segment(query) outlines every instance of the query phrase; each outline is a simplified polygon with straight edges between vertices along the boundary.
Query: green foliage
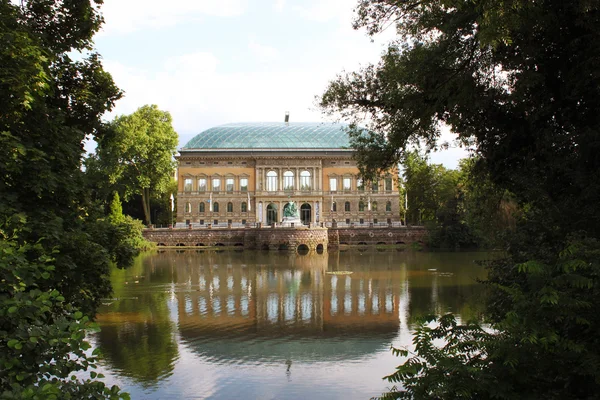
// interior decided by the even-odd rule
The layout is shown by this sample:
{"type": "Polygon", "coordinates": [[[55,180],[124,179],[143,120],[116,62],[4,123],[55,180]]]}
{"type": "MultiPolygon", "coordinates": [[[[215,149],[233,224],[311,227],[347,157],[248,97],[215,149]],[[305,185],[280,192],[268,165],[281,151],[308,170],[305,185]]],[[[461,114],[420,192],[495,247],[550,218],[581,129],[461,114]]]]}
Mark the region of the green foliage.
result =
{"type": "Polygon", "coordinates": [[[107,296],[111,289],[107,278],[111,259],[117,259],[129,244],[105,246],[91,234],[98,229],[98,216],[90,200],[90,185],[82,168],[83,142],[89,135],[101,140],[106,131],[100,119],[122,95],[110,75],[103,70],[100,58],[92,49],[92,36],[100,27],[102,18],[98,10],[99,0],[66,1],[58,0],[32,0],[19,2],[0,0],[0,171],[0,319],[0,391],[2,398],[127,398],[116,388],[107,388],[91,374],[91,379],[72,377],[74,372],[81,372],[93,366],[96,358],[85,353],[89,346],[83,338],[101,297],[107,296]],[[84,54],[75,61],[70,56],[77,53],[84,54]]]}
{"type": "Polygon", "coordinates": [[[100,396],[104,398],[125,399],[130,398],[115,388],[108,388],[101,382],[73,377],[73,373],[95,368],[96,357],[85,355],[90,346],[85,339],[86,331],[94,327],[86,317],[56,289],[43,289],[39,282],[51,280],[56,273],[55,258],[47,254],[42,244],[18,244],[16,238],[4,237],[0,244],[0,271],[3,278],[0,282],[0,363],[0,394],[1,398],[44,399],[76,399],[91,396],[100,396]]]}
{"type": "Polygon", "coordinates": [[[409,144],[418,142],[435,149],[443,123],[456,133],[459,141],[472,147],[477,159],[467,169],[476,172],[462,182],[466,190],[465,204],[474,212],[465,219],[489,243],[504,243],[509,258],[491,264],[487,285],[490,289],[486,313],[492,334],[472,340],[470,326],[440,321],[442,331],[422,331],[416,357],[395,377],[404,384],[403,398],[442,398],[559,399],[596,398],[600,383],[600,348],[596,334],[600,327],[592,306],[599,303],[598,280],[600,224],[600,156],[600,76],[596,65],[600,55],[600,3],[587,0],[479,1],[458,2],[441,0],[403,1],[359,0],[355,25],[375,34],[391,24],[397,26],[398,40],[392,42],[378,64],[368,66],[360,71],[337,76],[320,99],[324,112],[351,120],[355,126],[366,124],[374,133],[365,136],[355,129],[351,136],[362,171],[375,171],[401,161],[409,144]],[[432,340],[443,339],[450,347],[434,347],[432,340]],[[502,237],[498,231],[509,227],[511,233],[502,237]]]}
{"type": "Polygon", "coordinates": [[[403,179],[408,201],[407,222],[426,225],[429,233],[428,245],[437,248],[458,248],[473,247],[477,245],[479,240],[472,232],[471,226],[467,222],[467,215],[469,211],[466,207],[465,202],[466,193],[462,180],[464,175],[463,171],[448,170],[441,165],[428,164],[427,159],[415,151],[405,153],[403,160],[403,179]]]}
{"type": "Polygon", "coordinates": [[[126,200],[135,195],[141,195],[145,221],[147,225],[151,223],[150,203],[152,196],[159,196],[168,192],[175,168],[174,157],[178,141],[178,137],[172,126],[172,120],[169,113],[159,110],[156,105],[145,105],[132,114],[120,116],[110,123],[105,136],[98,141],[97,154],[89,159],[86,164],[93,174],[100,176],[112,185],[116,185],[123,193],[126,200]]]}
{"type": "Polygon", "coordinates": [[[118,223],[122,222],[124,218],[122,206],[118,192],[115,192],[112,200],[109,207],[108,219],[113,223],[118,223]]]}

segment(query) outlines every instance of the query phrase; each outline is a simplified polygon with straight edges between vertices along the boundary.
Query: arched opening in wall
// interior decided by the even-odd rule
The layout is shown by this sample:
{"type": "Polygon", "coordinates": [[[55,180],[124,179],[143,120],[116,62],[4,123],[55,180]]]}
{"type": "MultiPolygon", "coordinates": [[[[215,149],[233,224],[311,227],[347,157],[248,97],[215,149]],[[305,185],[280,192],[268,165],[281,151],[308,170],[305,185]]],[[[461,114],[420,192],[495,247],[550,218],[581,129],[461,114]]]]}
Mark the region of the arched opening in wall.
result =
{"type": "Polygon", "coordinates": [[[323,254],[324,250],[324,248],[323,244],[318,244],[316,247],[316,252],[319,254],[323,254]]]}
{"type": "Polygon", "coordinates": [[[405,245],[405,242],[399,241],[394,244],[398,245],[405,245]]]}
{"type": "Polygon", "coordinates": [[[376,245],[385,245],[388,243],[381,241],[376,243],[378,244],[376,245]]]}
{"type": "Polygon", "coordinates": [[[298,254],[303,255],[305,255],[309,253],[309,247],[305,244],[300,244],[297,249],[298,254]]]}
{"type": "Polygon", "coordinates": [[[362,241],[357,244],[360,246],[367,246],[367,243],[363,241],[362,241]]]}
{"type": "Polygon", "coordinates": [[[244,250],[243,245],[244,247],[243,243],[235,243],[234,246],[235,247],[234,251],[239,252],[243,252],[244,250]]]}
{"type": "Polygon", "coordinates": [[[213,246],[217,247],[221,247],[226,246],[222,243],[217,243],[213,246]]]}
{"type": "Polygon", "coordinates": [[[271,203],[267,206],[267,225],[270,225],[274,223],[278,222],[277,210],[277,206],[275,204],[271,203]]]}
{"type": "Polygon", "coordinates": [[[195,247],[196,246],[205,246],[205,244],[203,243],[196,243],[195,247]]]}
{"type": "Polygon", "coordinates": [[[280,245],[279,243],[278,250],[288,250],[288,244],[286,243],[281,243],[280,245]]]}
{"type": "Polygon", "coordinates": [[[310,225],[311,221],[311,205],[307,203],[303,203],[300,208],[300,217],[303,225],[310,225]]]}
{"type": "Polygon", "coordinates": [[[338,244],[343,245],[348,245],[348,242],[341,242],[338,244]]]}
{"type": "Polygon", "coordinates": [[[263,243],[261,247],[261,250],[265,250],[267,251],[269,250],[269,246],[268,243],[263,243]]]}
{"type": "Polygon", "coordinates": [[[156,245],[160,247],[161,246],[165,246],[165,243],[161,243],[163,242],[159,243],[156,245]]]}
{"type": "Polygon", "coordinates": [[[242,247],[245,245],[242,243],[238,243],[240,242],[236,243],[235,242],[234,246],[238,247],[242,247]]]}
{"type": "Polygon", "coordinates": [[[178,247],[182,247],[186,245],[183,243],[177,243],[176,246],[178,247]]]}

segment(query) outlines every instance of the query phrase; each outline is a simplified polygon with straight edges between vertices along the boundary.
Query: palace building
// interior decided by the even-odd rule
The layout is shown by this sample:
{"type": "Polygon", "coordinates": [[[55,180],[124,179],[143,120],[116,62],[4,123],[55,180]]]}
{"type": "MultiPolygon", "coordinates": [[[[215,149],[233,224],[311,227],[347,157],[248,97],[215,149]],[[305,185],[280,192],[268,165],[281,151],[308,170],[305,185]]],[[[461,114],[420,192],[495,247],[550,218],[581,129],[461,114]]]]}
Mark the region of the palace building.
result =
{"type": "Polygon", "coordinates": [[[342,124],[320,123],[237,123],[213,127],[195,136],[179,151],[178,164],[177,223],[195,226],[238,226],[250,224],[275,225],[282,223],[285,208],[293,201],[299,211],[301,223],[311,226],[334,222],[341,225],[400,224],[397,171],[393,171],[366,182],[360,175],[349,144],[349,138],[342,124]]]}

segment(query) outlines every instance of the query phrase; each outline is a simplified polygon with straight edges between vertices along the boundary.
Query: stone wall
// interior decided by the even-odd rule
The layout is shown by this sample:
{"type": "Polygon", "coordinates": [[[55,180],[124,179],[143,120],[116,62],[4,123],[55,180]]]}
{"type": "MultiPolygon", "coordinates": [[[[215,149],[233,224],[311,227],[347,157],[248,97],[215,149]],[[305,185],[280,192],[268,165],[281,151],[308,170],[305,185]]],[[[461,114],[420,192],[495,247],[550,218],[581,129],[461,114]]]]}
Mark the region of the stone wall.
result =
{"type": "Polygon", "coordinates": [[[402,243],[407,244],[425,241],[426,230],[422,227],[367,227],[345,228],[310,228],[304,227],[292,228],[278,227],[275,228],[188,229],[146,229],[143,234],[146,239],[161,246],[238,246],[248,249],[260,249],[296,251],[300,245],[304,245],[311,251],[321,249],[334,248],[341,244],[354,245],[364,244],[369,245],[383,244],[390,245],[402,243]]]}
{"type": "Polygon", "coordinates": [[[423,227],[357,227],[353,228],[329,228],[330,247],[335,246],[335,243],[343,245],[355,245],[364,244],[369,245],[384,244],[388,245],[399,244],[410,244],[416,242],[423,243],[426,236],[426,229],[423,227]]]}
{"type": "Polygon", "coordinates": [[[309,250],[326,249],[328,245],[328,235],[327,228],[308,228],[304,227],[292,228],[279,228],[247,228],[213,229],[145,229],[143,233],[146,239],[161,246],[241,246],[246,249],[256,249],[285,250],[296,251],[300,245],[305,245],[309,250]]]}

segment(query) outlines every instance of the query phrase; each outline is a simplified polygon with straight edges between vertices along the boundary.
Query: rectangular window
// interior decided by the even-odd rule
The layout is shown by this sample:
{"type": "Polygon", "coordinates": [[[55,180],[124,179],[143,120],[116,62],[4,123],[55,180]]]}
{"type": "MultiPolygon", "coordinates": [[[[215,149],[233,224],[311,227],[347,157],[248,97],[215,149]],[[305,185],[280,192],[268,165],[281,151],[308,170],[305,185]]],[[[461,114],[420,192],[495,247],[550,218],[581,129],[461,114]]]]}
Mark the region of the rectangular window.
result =
{"type": "Polygon", "coordinates": [[[303,190],[311,190],[311,177],[308,171],[303,171],[300,178],[300,189],[303,190]]]}
{"type": "Polygon", "coordinates": [[[330,178],[330,191],[334,192],[337,191],[337,178],[330,178]]]}
{"type": "Polygon", "coordinates": [[[350,191],[351,189],[351,178],[349,177],[344,177],[343,180],[343,190],[346,191],[350,191]]]}
{"type": "Polygon", "coordinates": [[[350,225],[350,219],[346,219],[346,225],[350,225]]]}
{"type": "Polygon", "coordinates": [[[390,192],[392,191],[392,178],[389,177],[385,179],[385,191],[390,192]]]}
{"type": "Polygon", "coordinates": [[[198,192],[205,192],[207,189],[207,181],[205,178],[201,178],[199,179],[198,180],[198,192]]]}
{"type": "Polygon", "coordinates": [[[192,190],[192,179],[190,178],[186,178],[184,181],[184,191],[187,192],[191,192],[192,190]]]}
{"type": "Polygon", "coordinates": [[[232,220],[230,218],[228,221],[228,224],[232,224],[232,220]]]}
{"type": "Polygon", "coordinates": [[[284,186],[284,190],[293,190],[294,188],[294,176],[292,172],[290,171],[286,171],[284,174],[284,183],[283,181],[284,186]]]}
{"type": "Polygon", "coordinates": [[[376,224],[378,223],[378,219],[375,218],[373,221],[375,225],[376,224]]]}
{"type": "Polygon", "coordinates": [[[221,179],[216,178],[212,180],[212,191],[215,192],[219,192],[220,190],[221,179]]]}
{"type": "Polygon", "coordinates": [[[357,190],[360,191],[364,191],[364,182],[362,178],[358,178],[357,181],[357,190]]]}
{"type": "Polygon", "coordinates": [[[241,225],[246,225],[246,219],[242,219],[241,223],[243,224],[241,225]]]}
{"type": "Polygon", "coordinates": [[[200,225],[204,225],[204,220],[200,220],[200,225]]]}
{"type": "Polygon", "coordinates": [[[372,182],[372,192],[377,194],[378,190],[379,185],[378,180],[376,180],[372,182]]]}
{"type": "Polygon", "coordinates": [[[360,224],[364,224],[364,219],[362,218],[360,218],[360,222],[359,220],[360,224]]]}
{"type": "Polygon", "coordinates": [[[234,179],[232,178],[227,178],[226,181],[226,191],[229,192],[233,192],[234,188],[234,179]]]}
{"type": "Polygon", "coordinates": [[[248,190],[248,179],[246,178],[241,178],[240,181],[240,190],[243,192],[247,192],[248,190]]]}
{"type": "Polygon", "coordinates": [[[218,225],[218,221],[216,218],[214,221],[214,225],[218,225]]]}

